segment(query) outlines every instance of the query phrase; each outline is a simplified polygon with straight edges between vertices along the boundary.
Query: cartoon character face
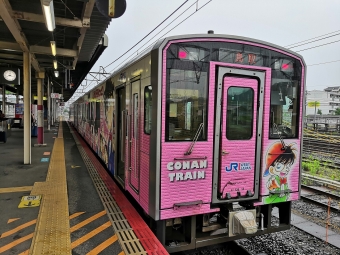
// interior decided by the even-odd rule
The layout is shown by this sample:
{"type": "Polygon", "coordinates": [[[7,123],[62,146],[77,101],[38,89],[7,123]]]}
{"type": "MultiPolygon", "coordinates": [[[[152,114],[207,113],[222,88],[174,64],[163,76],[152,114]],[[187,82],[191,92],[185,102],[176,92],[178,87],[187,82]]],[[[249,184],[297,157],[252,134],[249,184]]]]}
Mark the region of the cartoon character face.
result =
{"type": "Polygon", "coordinates": [[[282,177],[283,177],[287,176],[290,170],[290,164],[285,164],[281,162],[275,162],[274,165],[270,166],[269,169],[270,174],[275,175],[282,177]]]}
{"type": "Polygon", "coordinates": [[[280,177],[284,177],[288,175],[289,172],[292,165],[294,164],[296,156],[295,152],[296,150],[294,147],[295,144],[291,144],[287,146],[283,144],[280,142],[274,142],[268,150],[266,158],[266,170],[264,174],[264,176],[271,175],[275,175],[280,177]]]}

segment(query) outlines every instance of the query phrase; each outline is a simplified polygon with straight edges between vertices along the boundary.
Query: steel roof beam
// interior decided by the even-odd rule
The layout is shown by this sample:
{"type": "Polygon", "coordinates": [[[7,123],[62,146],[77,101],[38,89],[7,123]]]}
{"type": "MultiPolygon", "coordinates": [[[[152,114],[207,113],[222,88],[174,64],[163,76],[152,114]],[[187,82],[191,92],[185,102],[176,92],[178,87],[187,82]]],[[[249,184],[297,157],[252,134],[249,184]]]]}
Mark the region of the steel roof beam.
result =
{"type": "MultiPolygon", "coordinates": [[[[18,43],[8,42],[4,41],[0,41],[0,49],[2,50],[15,51],[19,51],[21,52],[22,50],[18,43]]],[[[1,4],[0,7],[1,9],[1,4]]]]}
{"type": "MultiPolygon", "coordinates": [[[[56,56],[73,57],[75,57],[74,58],[78,56],[78,52],[75,50],[68,49],[62,48],[56,48],[56,56]]],[[[30,50],[32,53],[39,54],[48,55],[52,55],[51,49],[52,48],[43,46],[39,46],[33,45],[35,46],[30,46],[30,50]]]]}
{"type": "MultiPolygon", "coordinates": [[[[89,0],[88,2],[84,2],[81,21],[82,20],[83,27],[79,29],[80,35],[77,42],[77,48],[78,54],[80,53],[82,46],[86,33],[88,27],[90,27],[90,20],[94,6],[95,2],[95,0],[89,0]]],[[[78,57],[75,57],[73,63],[73,69],[75,69],[76,64],[78,60],[78,57]]]]}
{"type": "MultiPolygon", "coordinates": [[[[20,46],[21,50],[25,52],[29,52],[29,45],[27,40],[25,36],[22,32],[20,25],[17,20],[12,17],[13,10],[12,9],[10,3],[6,0],[0,0],[0,14],[7,27],[10,31],[18,44],[20,46]]],[[[41,71],[39,65],[39,64],[34,55],[35,54],[30,54],[31,59],[31,63],[32,65],[36,71],[41,71]]]]}
{"type": "Polygon", "coordinates": [[[0,53],[0,59],[4,59],[15,60],[21,60],[21,61],[23,60],[23,56],[21,55],[8,54],[4,53],[0,53]]]}
{"type": "Polygon", "coordinates": [[[18,66],[22,66],[23,64],[23,60],[12,60],[4,59],[0,59],[0,63],[11,64],[17,65],[18,66]]]}
{"type": "MultiPolygon", "coordinates": [[[[32,22],[45,23],[45,19],[43,15],[32,13],[16,11],[13,11],[13,17],[19,20],[32,21],[32,22]]],[[[83,22],[79,19],[73,19],[75,20],[65,18],[55,17],[55,21],[56,25],[68,27],[80,28],[85,27],[89,27],[89,24],[83,24],[83,22]]]]}

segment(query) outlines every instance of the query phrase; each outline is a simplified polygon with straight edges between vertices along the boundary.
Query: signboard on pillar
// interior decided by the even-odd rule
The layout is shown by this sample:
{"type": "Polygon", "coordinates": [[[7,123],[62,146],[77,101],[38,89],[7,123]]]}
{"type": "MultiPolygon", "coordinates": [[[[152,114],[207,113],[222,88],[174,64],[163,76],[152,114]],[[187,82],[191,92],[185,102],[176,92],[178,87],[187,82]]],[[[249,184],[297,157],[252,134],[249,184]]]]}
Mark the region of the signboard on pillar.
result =
{"type": "Polygon", "coordinates": [[[61,98],[61,94],[57,93],[51,93],[51,98],[53,98],[57,99],[61,98]]]}
{"type": "Polygon", "coordinates": [[[43,125],[43,110],[41,105],[38,105],[37,109],[38,119],[38,123],[37,121],[38,127],[42,127],[43,125]]]}
{"type": "Polygon", "coordinates": [[[22,104],[16,104],[15,107],[15,118],[23,118],[24,110],[24,105],[22,104]]]}

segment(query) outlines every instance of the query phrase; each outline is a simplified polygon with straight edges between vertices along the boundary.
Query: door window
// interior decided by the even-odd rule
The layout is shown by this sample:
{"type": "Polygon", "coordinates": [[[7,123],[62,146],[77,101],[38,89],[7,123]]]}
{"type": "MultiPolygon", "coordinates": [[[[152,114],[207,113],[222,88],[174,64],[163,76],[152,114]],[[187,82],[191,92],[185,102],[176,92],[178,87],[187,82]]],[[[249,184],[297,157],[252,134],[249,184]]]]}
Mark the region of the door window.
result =
{"type": "Polygon", "coordinates": [[[152,117],[152,88],[151,86],[147,86],[144,90],[144,130],[145,134],[151,134],[151,127],[152,121],[151,123],[152,117]]]}
{"type": "Polygon", "coordinates": [[[227,100],[226,133],[227,139],[232,140],[248,140],[252,138],[253,129],[254,107],[254,91],[252,88],[236,87],[229,87],[227,93],[227,100]]]}
{"type": "Polygon", "coordinates": [[[198,72],[187,70],[170,69],[170,77],[167,88],[166,135],[166,141],[192,141],[198,132],[198,140],[206,140],[206,128],[204,128],[199,133],[199,127],[205,124],[207,116],[206,117],[207,109],[207,72],[198,72]]]}

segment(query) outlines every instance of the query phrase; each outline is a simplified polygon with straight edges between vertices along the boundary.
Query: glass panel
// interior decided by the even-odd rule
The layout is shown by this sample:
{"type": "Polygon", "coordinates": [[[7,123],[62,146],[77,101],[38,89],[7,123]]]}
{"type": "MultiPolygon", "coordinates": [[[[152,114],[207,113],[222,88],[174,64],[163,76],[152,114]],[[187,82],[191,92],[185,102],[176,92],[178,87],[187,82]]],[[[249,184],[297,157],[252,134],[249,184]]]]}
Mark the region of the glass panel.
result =
{"type": "Polygon", "coordinates": [[[191,128],[191,110],[192,104],[191,102],[187,102],[186,104],[185,111],[185,128],[186,130],[190,130],[191,128]]]}
{"type": "Polygon", "coordinates": [[[203,48],[197,47],[184,46],[180,46],[178,50],[178,58],[181,60],[198,61],[202,61],[209,56],[210,52],[203,48]]]}
{"type": "Polygon", "coordinates": [[[100,102],[96,102],[96,107],[95,105],[96,110],[95,121],[95,127],[96,133],[97,131],[100,127],[100,102]]]}
{"type": "MultiPolygon", "coordinates": [[[[301,95],[302,67],[301,62],[297,59],[276,51],[260,47],[242,43],[220,42],[196,42],[186,42],[175,44],[171,44],[167,51],[167,69],[176,69],[194,71],[198,84],[200,79],[200,74],[207,71],[209,67],[209,61],[215,61],[248,65],[270,67],[272,71],[270,118],[269,138],[276,139],[281,135],[284,138],[298,138],[300,103],[299,99],[301,95]]],[[[178,107],[173,105],[167,106],[172,115],[177,114],[178,107]],[[173,110],[177,107],[176,113],[173,110]]],[[[172,135],[168,134],[167,139],[171,139],[172,135]]],[[[169,118],[179,118],[173,116],[169,118]]]]}
{"type": "Polygon", "coordinates": [[[147,86],[144,90],[144,129],[145,134],[151,134],[151,129],[152,111],[152,88],[151,86],[147,86]]]}
{"type": "Polygon", "coordinates": [[[279,138],[280,134],[284,138],[298,138],[299,104],[299,97],[301,70],[301,65],[297,61],[293,59],[278,53],[273,56],[272,63],[272,71],[271,94],[270,117],[270,131],[269,138],[279,138]]]}
{"type": "MultiPolygon", "coordinates": [[[[192,141],[201,123],[205,123],[207,110],[207,72],[186,70],[170,69],[168,72],[169,76],[168,76],[166,116],[166,141],[170,141],[174,140],[179,141],[192,141]]],[[[200,134],[197,140],[206,140],[205,128],[200,134]]]]}
{"type": "Polygon", "coordinates": [[[136,93],[134,94],[133,95],[133,123],[134,121],[133,126],[134,124],[133,129],[133,138],[138,139],[138,134],[137,136],[138,132],[138,94],[136,93]]]}
{"type": "Polygon", "coordinates": [[[254,90],[250,88],[236,87],[229,87],[227,94],[227,121],[226,125],[227,129],[226,132],[227,139],[232,140],[247,140],[251,139],[252,135],[253,128],[254,98],[254,90]]]}

